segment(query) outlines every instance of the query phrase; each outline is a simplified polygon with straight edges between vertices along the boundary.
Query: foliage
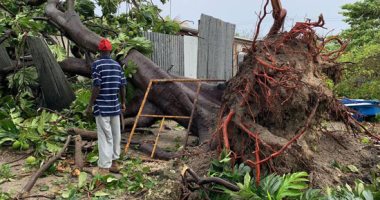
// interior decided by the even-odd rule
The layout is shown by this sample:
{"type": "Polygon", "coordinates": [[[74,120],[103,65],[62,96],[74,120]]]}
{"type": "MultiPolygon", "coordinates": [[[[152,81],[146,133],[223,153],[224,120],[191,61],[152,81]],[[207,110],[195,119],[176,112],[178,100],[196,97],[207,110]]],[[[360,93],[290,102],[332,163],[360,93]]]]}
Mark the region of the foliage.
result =
{"type": "Polygon", "coordinates": [[[350,28],[342,32],[341,37],[350,41],[346,51],[339,60],[345,64],[344,76],[342,82],[336,86],[335,91],[338,96],[344,96],[352,98],[361,98],[380,99],[380,94],[377,89],[380,84],[379,79],[380,75],[378,72],[380,56],[380,22],[378,18],[380,11],[380,2],[377,0],[364,0],[349,4],[344,5],[342,13],[345,17],[345,21],[350,25],[350,28]]]}
{"type": "Polygon", "coordinates": [[[25,92],[28,96],[33,97],[32,90],[34,87],[38,86],[38,76],[37,71],[35,67],[29,67],[27,68],[23,68],[15,73],[7,76],[8,86],[9,89],[13,89],[17,91],[20,94],[25,92]]]}
{"type": "Polygon", "coordinates": [[[13,199],[9,193],[3,192],[2,192],[0,188],[0,200],[9,200],[13,199]]]}
{"type": "Polygon", "coordinates": [[[122,32],[121,34],[119,34],[117,38],[111,39],[112,46],[114,46],[115,47],[114,52],[116,52],[115,55],[115,59],[121,58],[126,56],[131,49],[135,49],[146,55],[150,54],[152,51],[152,45],[150,41],[142,37],[137,37],[131,38],[122,32]]]}
{"type": "Polygon", "coordinates": [[[328,200],[356,199],[361,200],[370,200],[377,199],[380,197],[380,193],[377,189],[379,188],[373,188],[373,185],[367,185],[362,182],[362,181],[358,180],[356,181],[355,182],[355,187],[353,188],[347,184],[343,187],[339,186],[335,189],[333,191],[331,188],[327,188],[327,196],[328,200]]]}
{"type": "MultiPolygon", "coordinates": [[[[324,193],[322,190],[309,188],[308,183],[308,174],[305,172],[298,172],[287,174],[281,176],[276,174],[270,174],[266,176],[260,181],[259,185],[256,185],[256,182],[250,173],[249,167],[243,164],[242,168],[247,167],[249,168],[246,170],[238,170],[235,165],[232,171],[231,165],[230,155],[227,151],[223,150],[220,159],[212,161],[208,175],[209,176],[220,177],[231,182],[236,183],[240,190],[236,192],[227,189],[222,186],[212,186],[207,195],[212,199],[224,199],[228,200],[232,199],[249,200],[281,200],[285,199],[290,200],[292,199],[297,200],[341,200],[345,199],[350,200],[367,200],[378,199],[380,194],[380,178],[376,178],[375,173],[373,175],[371,184],[366,184],[358,179],[355,183],[355,185],[352,189],[347,183],[344,187],[339,186],[336,188],[327,188],[324,193]]],[[[347,168],[352,169],[352,166],[347,168]]]]}
{"type": "Polygon", "coordinates": [[[49,45],[49,48],[57,60],[58,62],[62,61],[66,58],[66,54],[64,48],[61,46],[57,44],[52,44],[54,45],[49,45]]]}
{"type": "Polygon", "coordinates": [[[108,175],[104,176],[96,175],[91,179],[89,179],[87,173],[81,172],[78,178],[78,184],[72,185],[66,190],[63,191],[61,195],[64,199],[79,199],[83,195],[87,197],[89,195],[94,198],[99,197],[110,197],[119,190],[126,191],[129,193],[135,193],[140,191],[144,189],[150,189],[155,185],[155,181],[151,178],[145,175],[150,172],[150,169],[146,167],[142,167],[141,160],[127,160],[125,166],[121,171],[122,177],[118,178],[112,175],[108,175]]]}
{"type": "Polygon", "coordinates": [[[85,19],[92,18],[90,17],[95,17],[95,10],[96,6],[93,1],[89,0],[76,0],[75,7],[76,12],[77,12],[85,19]]]}
{"type": "Polygon", "coordinates": [[[244,178],[242,177],[248,173],[250,173],[251,169],[249,166],[244,165],[244,163],[238,164],[236,164],[232,169],[231,166],[231,162],[230,153],[229,153],[225,150],[224,149],[220,155],[220,159],[218,160],[213,160],[211,163],[210,170],[209,168],[208,176],[215,177],[217,177],[229,180],[236,182],[242,182],[244,178]]]}
{"type": "Polygon", "coordinates": [[[362,0],[351,4],[347,4],[342,7],[343,11],[342,13],[345,17],[345,21],[351,26],[348,30],[344,31],[343,35],[347,38],[352,38],[351,45],[350,43],[349,50],[352,48],[362,47],[366,44],[373,44],[380,39],[380,35],[379,30],[380,26],[380,22],[378,19],[380,12],[380,2],[377,0],[362,0]]]}
{"type": "Polygon", "coordinates": [[[9,165],[7,164],[1,164],[0,167],[0,184],[7,181],[12,181],[15,176],[11,171],[11,169],[9,165]]]}
{"type": "Polygon", "coordinates": [[[58,152],[65,141],[66,129],[72,127],[89,128],[93,129],[95,126],[94,122],[85,120],[83,112],[87,106],[90,96],[90,91],[85,89],[80,89],[76,91],[77,98],[72,104],[70,108],[63,111],[60,114],[52,112],[43,108],[38,109],[36,113],[33,101],[34,100],[25,98],[22,91],[20,92],[22,98],[18,101],[9,95],[1,98],[0,100],[4,103],[0,110],[0,144],[7,144],[11,143],[15,150],[26,150],[33,146],[35,151],[35,155],[40,156],[38,161],[42,161],[49,154],[58,152]],[[27,107],[31,112],[29,113],[25,112],[27,107]]]}

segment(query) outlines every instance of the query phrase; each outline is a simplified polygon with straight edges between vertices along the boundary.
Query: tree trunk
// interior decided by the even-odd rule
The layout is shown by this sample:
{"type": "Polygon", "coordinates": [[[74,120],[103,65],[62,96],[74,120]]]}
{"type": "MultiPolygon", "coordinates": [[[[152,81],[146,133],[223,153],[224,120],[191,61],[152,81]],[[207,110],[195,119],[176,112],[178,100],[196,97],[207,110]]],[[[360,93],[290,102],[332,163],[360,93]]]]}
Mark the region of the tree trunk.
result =
{"type": "Polygon", "coordinates": [[[42,39],[34,37],[27,37],[27,43],[34,59],[35,64],[39,75],[39,81],[42,91],[45,103],[48,108],[56,110],[60,110],[64,108],[68,107],[75,98],[74,93],[70,85],[66,79],[66,77],[50,50],[46,44],[42,39]]]}
{"type": "MultiPolygon", "coordinates": [[[[158,114],[173,115],[190,116],[193,107],[193,103],[196,96],[196,84],[192,83],[164,83],[162,84],[154,85],[151,91],[144,109],[144,114],[158,114]]],[[[220,101],[224,88],[218,85],[203,83],[201,89],[196,111],[191,129],[191,133],[199,137],[202,143],[210,138],[210,128],[214,122],[215,117],[220,105],[220,101]]],[[[131,80],[131,83],[141,91],[145,91],[151,79],[171,79],[180,77],[171,76],[138,51],[132,50],[125,59],[120,62],[124,64],[131,60],[138,66],[138,70],[131,80]]],[[[85,60],[74,58],[69,58],[59,63],[61,68],[66,72],[83,75],[89,78],[90,74],[90,69],[85,60]]],[[[140,92],[132,101],[128,103],[126,116],[129,117],[136,115],[141,104],[143,93],[140,92]]],[[[140,125],[149,125],[154,123],[155,119],[141,118],[140,125]]],[[[188,123],[188,119],[175,119],[178,123],[187,128],[188,123]]]]}

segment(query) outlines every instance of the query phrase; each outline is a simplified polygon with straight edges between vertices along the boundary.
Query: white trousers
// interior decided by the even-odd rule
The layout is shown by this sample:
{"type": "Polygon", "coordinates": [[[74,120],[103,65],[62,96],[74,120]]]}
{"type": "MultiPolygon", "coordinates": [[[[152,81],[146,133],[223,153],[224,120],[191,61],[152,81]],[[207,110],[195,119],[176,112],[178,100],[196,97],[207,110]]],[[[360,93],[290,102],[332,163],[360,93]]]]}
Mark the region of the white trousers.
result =
{"type": "Polygon", "coordinates": [[[99,158],[98,163],[98,167],[105,168],[110,168],[113,160],[119,159],[120,155],[120,143],[121,139],[120,122],[120,116],[95,116],[97,128],[98,144],[99,158]]]}

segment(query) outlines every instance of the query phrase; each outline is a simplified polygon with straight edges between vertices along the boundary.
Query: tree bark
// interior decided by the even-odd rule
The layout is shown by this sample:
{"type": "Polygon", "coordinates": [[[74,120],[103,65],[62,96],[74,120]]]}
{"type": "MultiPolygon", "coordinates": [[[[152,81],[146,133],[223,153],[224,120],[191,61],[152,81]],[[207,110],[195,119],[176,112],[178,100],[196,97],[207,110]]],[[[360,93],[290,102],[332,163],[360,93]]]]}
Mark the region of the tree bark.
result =
{"type": "Polygon", "coordinates": [[[46,15],[54,22],[63,29],[64,29],[67,36],[77,44],[82,47],[92,52],[97,52],[97,46],[101,38],[100,36],[90,30],[85,26],[83,24],[80,19],[79,15],[73,10],[69,10],[65,12],[63,12],[57,9],[58,3],[59,5],[59,0],[48,0],[47,7],[46,5],[45,11],[46,15]]]}
{"type": "Polygon", "coordinates": [[[41,5],[46,2],[48,1],[46,0],[26,0],[26,4],[32,6],[37,6],[41,5]]]}
{"type": "MultiPolygon", "coordinates": [[[[68,134],[73,135],[78,135],[85,139],[90,139],[92,140],[97,139],[97,133],[94,131],[90,131],[82,129],[74,128],[68,129],[68,134]]],[[[170,152],[167,152],[159,148],[156,148],[154,158],[165,160],[169,160],[180,156],[182,154],[170,152]]],[[[153,145],[149,143],[142,141],[133,141],[130,143],[134,145],[134,146],[138,145],[137,149],[147,154],[148,155],[150,155],[153,150],[153,145]]],[[[126,143],[128,141],[122,141],[122,143],[126,143]]]]}
{"type": "Polygon", "coordinates": [[[60,110],[64,108],[68,107],[75,98],[75,95],[68,82],[62,70],[46,44],[42,39],[33,37],[27,37],[27,43],[33,56],[35,65],[36,65],[39,76],[39,81],[42,91],[46,107],[55,110],[60,110]]]}
{"type": "Polygon", "coordinates": [[[75,161],[75,167],[80,170],[82,170],[82,169],[84,165],[84,160],[82,150],[82,139],[80,135],[77,135],[74,141],[75,141],[75,153],[74,157],[75,161]]]}

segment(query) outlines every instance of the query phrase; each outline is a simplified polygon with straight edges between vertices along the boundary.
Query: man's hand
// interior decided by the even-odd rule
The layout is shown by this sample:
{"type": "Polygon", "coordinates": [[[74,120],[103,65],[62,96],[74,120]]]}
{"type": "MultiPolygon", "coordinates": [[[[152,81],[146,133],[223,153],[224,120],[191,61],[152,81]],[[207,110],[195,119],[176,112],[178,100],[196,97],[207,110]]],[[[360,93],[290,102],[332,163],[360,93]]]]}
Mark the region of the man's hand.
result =
{"type": "Polygon", "coordinates": [[[87,106],[85,113],[87,117],[88,115],[88,117],[92,116],[92,106],[87,106]]]}
{"type": "Polygon", "coordinates": [[[125,113],[126,111],[126,105],[124,104],[121,105],[122,113],[125,113]]]}

